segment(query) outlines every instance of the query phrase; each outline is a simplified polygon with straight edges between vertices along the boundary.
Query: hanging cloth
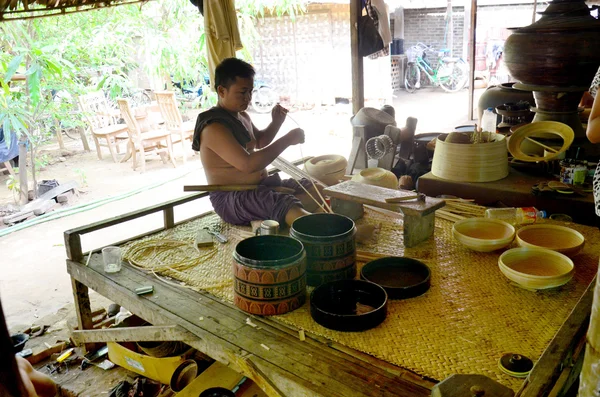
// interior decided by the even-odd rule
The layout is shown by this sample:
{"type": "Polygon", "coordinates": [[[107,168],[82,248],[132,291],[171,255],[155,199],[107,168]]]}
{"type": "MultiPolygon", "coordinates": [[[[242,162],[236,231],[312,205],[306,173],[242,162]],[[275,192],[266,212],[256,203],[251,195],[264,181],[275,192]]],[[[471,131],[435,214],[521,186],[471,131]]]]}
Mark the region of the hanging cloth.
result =
{"type": "Polygon", "coordinates": [[[389,15],[386,5],[383,0],[366,0],[365,6],[367,13],[373,20],[383,43],[383,49],[369,56],[370,59],[375,59],[380,57],[389,55],[389,44],[391,43],[392,39],[390,28],[389,15]]]}
{"type": "Polygon", "coordinates": [[[394,24],[393,40],[394,39],[404,39],[404,8],[401,6],[396,8],[393,14],[394,24]]]}
{"type": "Polygon", "coordinates": [[[236,51],[243,48],[238,29],[237,17],[233,0],[203,0],[205,35],[207,50],[208,67],[210,76],[210,85],[214,91],[214,72],[217,65],[226,58],[235,57],[236,51]]]}

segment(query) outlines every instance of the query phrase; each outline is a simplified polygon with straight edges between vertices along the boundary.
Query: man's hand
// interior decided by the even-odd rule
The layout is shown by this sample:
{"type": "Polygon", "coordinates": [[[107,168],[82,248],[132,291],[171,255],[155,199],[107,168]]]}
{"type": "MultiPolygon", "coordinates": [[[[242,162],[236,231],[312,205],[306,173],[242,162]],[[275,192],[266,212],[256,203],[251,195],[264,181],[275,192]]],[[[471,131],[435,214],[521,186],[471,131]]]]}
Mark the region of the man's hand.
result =
{"type": "Polygon", "coordinates": [[[289,110],[285,108],[278,104],[273,107],[271,114],[272,114],[272,121],[275,125],[280,126],[282,125],[285,120],[286,116],[289,110]]]}
{"type": "Polygon", "coordinates": [[[289,146],[295,145],[297,144],[301,144],[305,142],[305,135],[303,130],[299,128],[295,128],[286,134],[286,139],[289,146]]]}

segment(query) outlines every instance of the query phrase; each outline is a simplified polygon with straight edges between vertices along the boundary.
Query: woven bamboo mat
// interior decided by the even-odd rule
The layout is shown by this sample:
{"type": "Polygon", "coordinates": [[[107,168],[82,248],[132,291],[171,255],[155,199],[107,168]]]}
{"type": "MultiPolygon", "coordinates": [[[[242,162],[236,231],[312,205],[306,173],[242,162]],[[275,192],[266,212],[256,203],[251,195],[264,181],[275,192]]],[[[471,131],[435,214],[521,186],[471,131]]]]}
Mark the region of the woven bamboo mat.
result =
{"type": "MultiPolygon", "coordinates": [[[[504,277],[498,268],[497,262],[500,251],[493,253],[479,253],[466,249],[453,240],[451,233],[452,223],[436,218],[435,237],[415,248],[403,248],[402,221],[368,210],[365,217],[357,223],[381,224],[381,229],[377,243],[367,246],[358,244],[358,249],[377,253],[416,258],[427,264],[432,272],[431,289],[422,296],[406,300],[389,302],[387,319],[379,326],[366,332],[348,333],[329,330],[315,323],[310,316],[309,303],[293,312],[273,318],[277,321],[308,331],[436,380],[441,380],[454,373],[469,373],[484,374],[517,391],[523,381],[504,374],[498,369],[497,362],[504,353],[515,352],[527,356],[536,362],[596,274],[600,247],[600,232],[595,228],[574,224],[567,225],[583,233],[586,238],[586,247],[574,260],[576,271],[573,280],[558,289],[535,292],[519,288],[504,277]]],[[[229,303],[233,302],[233,293],[231,268],[232,254],[235,244],[246,236],[250,228],[234,227],[221,221],[214,213],[144,239],[136,240],[125,245],[126,251],[143,241],[159,238],[193,240],[197,230],[207,226],[219,230],[230,238],[230,242],[211,249],[205,249],[201,255],[193,248],[172,250],[169,262],[198,257],[196,265],[183,270],[161,269],[160,274],[174,279],[190,288],[205,290],[229,303]]]]}

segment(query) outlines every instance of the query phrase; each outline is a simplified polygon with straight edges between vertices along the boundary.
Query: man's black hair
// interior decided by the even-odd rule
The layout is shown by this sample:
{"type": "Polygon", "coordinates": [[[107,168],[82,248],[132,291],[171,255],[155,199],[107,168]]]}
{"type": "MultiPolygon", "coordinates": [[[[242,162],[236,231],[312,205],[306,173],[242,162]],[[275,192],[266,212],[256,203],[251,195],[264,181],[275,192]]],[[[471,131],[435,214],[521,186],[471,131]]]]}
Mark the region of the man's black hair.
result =
{"type": "Polygon", "coordinates": [[[215,90],[217,90],[219,86],[223,86],[225,88],[229,88],[235,81],[237,77],[246,78],[254,78],[255,74],[254,68],[248,63],[236,58],[226,58],[215,68],[215,90]]]}

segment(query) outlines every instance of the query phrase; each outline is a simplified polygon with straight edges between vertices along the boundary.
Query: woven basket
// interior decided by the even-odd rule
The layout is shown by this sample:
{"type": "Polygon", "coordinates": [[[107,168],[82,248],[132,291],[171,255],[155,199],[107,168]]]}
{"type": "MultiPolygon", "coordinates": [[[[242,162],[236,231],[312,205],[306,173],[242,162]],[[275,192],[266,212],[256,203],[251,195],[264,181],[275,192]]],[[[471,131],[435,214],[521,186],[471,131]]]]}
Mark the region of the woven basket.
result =
{"type": "Polygon", "coordinates": [[[432,166],[432,174],[437,177],[448,180],[464,182],[489,182],[499,180],[507,176],[509,171],[506,138],[500,134],[492,134],[493,142],[471,144],[449,143],[445,142],[443,138],[437,137],[432,166]]]}

